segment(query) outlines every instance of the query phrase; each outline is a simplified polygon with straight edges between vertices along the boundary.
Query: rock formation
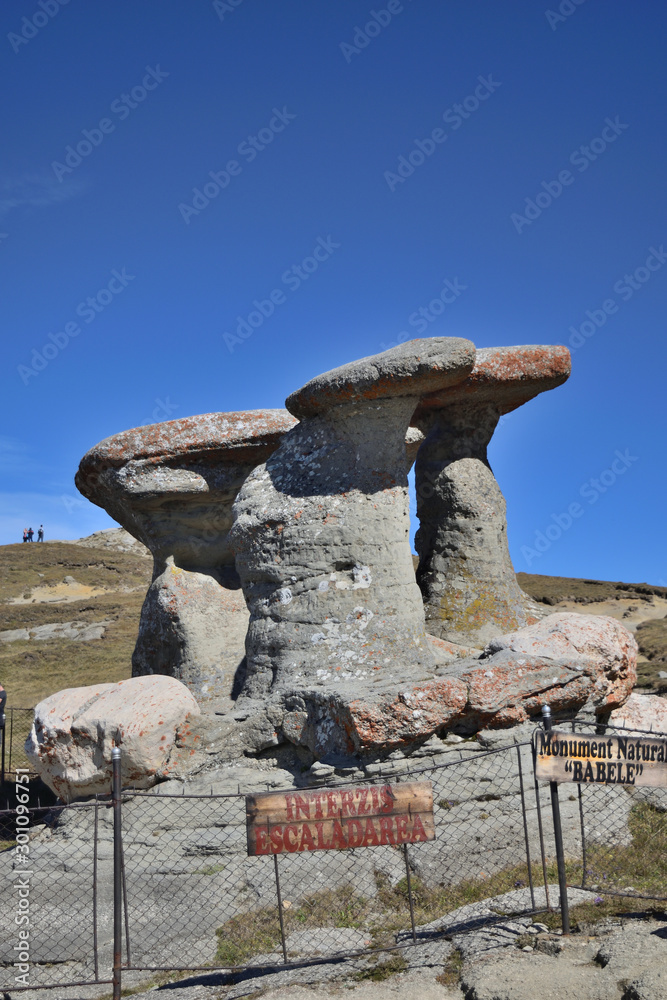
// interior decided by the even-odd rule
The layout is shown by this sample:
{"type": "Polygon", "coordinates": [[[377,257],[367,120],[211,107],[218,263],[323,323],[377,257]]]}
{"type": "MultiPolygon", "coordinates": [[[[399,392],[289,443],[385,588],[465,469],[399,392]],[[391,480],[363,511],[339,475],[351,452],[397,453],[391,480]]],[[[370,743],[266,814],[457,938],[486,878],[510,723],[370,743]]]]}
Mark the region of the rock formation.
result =
{"type": "Polygon", "coordinates": [[[76,478],[76,486],[153,552],[154,576],[143,606],[138,640],[133,657],[133,675],[164,673],[179,679],[201,700],[229,697],[235,674],[243,658],[248,617],[228,541],[232,502],[248,473],[274,451],[284,433],[297,422],[285,410],[263,410],[208,414],[142,427],[110,437],[92,448],[82,459],[76,478]]]}
{"type": "Polygon", "coordinates": [[[508,549],[505,501],[488,462],[487,448],[500,417],[544,391],[562,384],[570,374],[570,355],[565,347],[526,346],[490,348],[477,351],[475,366],[465,381],[423,397],[413,421],[427,436],[418,453],[415,470],[419,529],[415,538],[419,562],[417,578],[425,600],[427,628],[432,634],[459,643],[482,646],[496,635],[529,623],[525,610],[526,597],[517,584],[508,549]]]}
{"type": "Polygon", "coordinates": [[[405,671],[377,684],[368,679],[342,682],[338,689],[301,691],[301,708],[290,710],[290,698],[285,699],[287,710],[281,726],[286,738],[309,747],[315,754],[377,752],[386,749],[402,749],[442,731],[473,734],[485,727],[506,728],[539,716],[542,705],[549,704],[554,712],[573,716],[582,708],[604,715],[624,704],[636,680],[637,645],[632,634],[613,618],[562,613],[495,639],[478,657],[465,657],[412,677],[405,671]]]}
{"type": "Polygon", "coordinates": [[[409,507],[406,468],[406,432],[419,397],[438,388],[443,389],[466,377],[474,362],[474,347],[470,341],[452,338],[416,340],[318,376],[288,398],[286,407],[302,421],[286,435],[277,451],[247,478],[234,505],[234,524],[230,534],[250,616],[247,643],[247,673],[243,696],[257,699],[307,685],[328,688],[350,678],[364,684],[400,668],[405,677],[418,665],[434,667],[436,661],[426,639],[422,598],[415,581],[409,544],[409,507]]]}
{"type": "Polygon", "coordinates": [[[165,673],[182,680],[202,703],[213,697],[219,710],[235,676],[238,701],[222,728],[241,753],[262,751],[287,741],[317,756],[375,754],[408,748],[444,732],[471,734],[485,727],[515,726],[537,715],[545,702],[556,712],[608,714],[626,701],[635,680],[636,642],[614,619],[555,613],[542,621],[526,612],[526,597],[518,587],[508,552],[504,500],[488,464],[487,447],[500,417],[569,377],[569,352],[561,347],[507,347],[475,351],[473,343],[453,337],[415,340],[316,377],[287,399],[287,410],[205,415],[119,434],[95,447],[82,460],[76,485],[153,551],[155,575],[144,605],[133,665],[134,674],[165,673]],[[418,510],[419,589],[410,553],[407,472],[416,455],[418,510]]]}
{"type": "Polygon", "coordinates": [[[25,745],[26,754],[42,779],[64,801],[111,791],[111,749],[115,744],[122,747],[122,783],[147,789],[172,771],[169,761],[179,735],[183,735],[189,718],[199,715],[200,709],[192,694],[176,679],[165,677],[129,678],[116,684],[102,684],[62,690],[36,705],[33,726],[25,745]]]}

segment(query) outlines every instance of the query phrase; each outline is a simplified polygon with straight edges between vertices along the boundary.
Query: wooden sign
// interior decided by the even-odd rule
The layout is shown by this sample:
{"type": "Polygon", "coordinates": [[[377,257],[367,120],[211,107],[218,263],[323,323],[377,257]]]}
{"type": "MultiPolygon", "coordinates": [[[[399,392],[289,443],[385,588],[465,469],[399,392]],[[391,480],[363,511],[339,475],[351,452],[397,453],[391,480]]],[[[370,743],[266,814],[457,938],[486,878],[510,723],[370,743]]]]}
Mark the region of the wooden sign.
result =
{"type": "Polygon", "coordinates": [[[559,782],[598,783],[637,786],[667,786],[667,738],[653,738],[641,736],[602,736],[538,731],[536,735],[536,778],[559,782]]]}
{"type": "Polygon", "coordinates": [[[373,785],[258,794],[246,796],[248,856],[323,850],[338,850],[369,846],[396,845],[435,839],[432,784],[428,782],[407,782],[394,785],[373,785]]]}

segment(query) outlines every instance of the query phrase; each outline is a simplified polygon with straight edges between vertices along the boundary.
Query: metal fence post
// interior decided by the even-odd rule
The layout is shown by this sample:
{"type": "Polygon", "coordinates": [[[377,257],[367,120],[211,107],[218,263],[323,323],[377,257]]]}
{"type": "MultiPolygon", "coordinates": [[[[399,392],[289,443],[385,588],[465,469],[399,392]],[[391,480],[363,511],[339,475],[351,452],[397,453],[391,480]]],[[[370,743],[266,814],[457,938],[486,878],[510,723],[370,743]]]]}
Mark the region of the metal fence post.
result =
{"type": "Polygon", "coordinates": [[[521,748],[517,744],[516,748],[521,801],[523,821],[524,837],[526,853],[529,887],[532,909],[536,910],[536,905],[532,872],[532,867],[528,829],[524,788],[521,755],[521,748]]]}
{"type": "MultiPolygon", "coordinates": [[[[276,885],[278,908],[280,927],[282,948],[284,963],[288,965],[288,958],[286,946],[283,911],[278,864],[278,856],[274,853],[274,868],[276,885]]],[[[267,816],[267,826],[269,822],[269,818],[267,816]]]]}
{"type": "MultiPolygon", "coordinates": [[[[4,787],[5,779],[5,745],[6,723],[6,716],[4,710],[0,714],[0,730],[1,752],[1,767],[0,784],[4,787]]],[[[3,710],[4,708],[4,702],[3,704],[3,710]]]]}
{"type": "Polygon", "coordinates": [[[98,794],[95,795],[94,828],[93,880],[93,937],[94,959],[94,968],[95,980],[99,981],[99,961],[98,938],[98,842],[99,832],[98,815],[99,805],[98,794]]]}
{"type": "Polygon", "coordinates": [[[113,747],[111,752],[112,760],[112,795],[114,830],[113,873],[113,908],[114,936],[113,973],[112,979],[113,987],[113,1000],[121,1000],[122,926],[123,901],[122,884],[122,827],[121,804],[121,751],[119,747],[113,747]]]}
{"type": "MultiPolygon", "coordinates": [[[[550,781],[550,790],[557,861],[562,923],[563,934],[570,934],[569,908],[567,896],[567,885],[561,820],[558,793],[558,785],[557,781],[550,781]]],[[[547,705],[543,705],[542,712],[545,732],[552,731],[551,708],[547,705]]]]}

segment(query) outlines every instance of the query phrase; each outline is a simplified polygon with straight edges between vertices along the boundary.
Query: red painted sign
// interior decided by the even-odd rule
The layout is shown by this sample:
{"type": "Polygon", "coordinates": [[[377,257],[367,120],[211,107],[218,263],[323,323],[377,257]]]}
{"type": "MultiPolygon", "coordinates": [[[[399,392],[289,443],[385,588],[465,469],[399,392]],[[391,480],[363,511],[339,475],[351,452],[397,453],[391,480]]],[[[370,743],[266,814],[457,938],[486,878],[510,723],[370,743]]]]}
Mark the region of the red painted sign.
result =
{"type": "Polygon", "coordinates": [[[259,794],[246,797],[248,852],[249,856],[322,850],[337,850],[428,841],[435,838],[432,786],[430,782],[407,782],[394,785],[373,785],[259,794]]]}

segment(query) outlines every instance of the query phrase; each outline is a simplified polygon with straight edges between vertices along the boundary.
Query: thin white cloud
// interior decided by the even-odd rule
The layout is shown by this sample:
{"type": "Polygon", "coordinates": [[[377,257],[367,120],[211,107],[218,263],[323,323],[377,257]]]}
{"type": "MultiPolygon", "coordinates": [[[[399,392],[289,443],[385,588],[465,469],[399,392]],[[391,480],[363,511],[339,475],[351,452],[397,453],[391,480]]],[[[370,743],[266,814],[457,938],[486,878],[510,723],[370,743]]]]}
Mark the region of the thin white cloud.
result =
{"type": "Polygon", "coordinates": [[[54,176],[35,174],[26,174],[21,177],[0,176],[0,219],[16,208],[37,208],[50,206],[66,201],[79,195],[86,189],[85,181],[73,179],[60,184],[54,176]]]}

